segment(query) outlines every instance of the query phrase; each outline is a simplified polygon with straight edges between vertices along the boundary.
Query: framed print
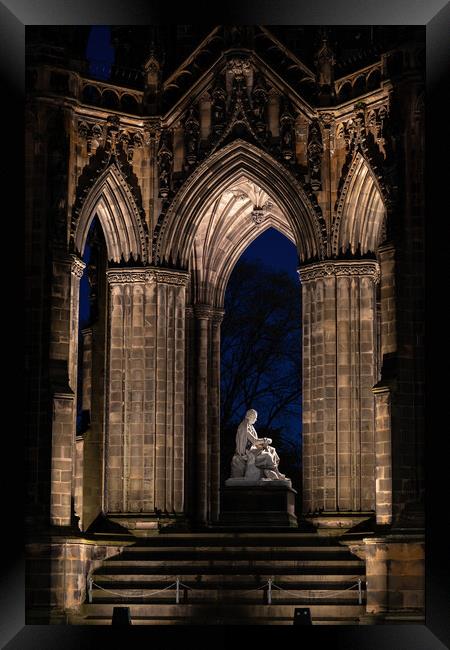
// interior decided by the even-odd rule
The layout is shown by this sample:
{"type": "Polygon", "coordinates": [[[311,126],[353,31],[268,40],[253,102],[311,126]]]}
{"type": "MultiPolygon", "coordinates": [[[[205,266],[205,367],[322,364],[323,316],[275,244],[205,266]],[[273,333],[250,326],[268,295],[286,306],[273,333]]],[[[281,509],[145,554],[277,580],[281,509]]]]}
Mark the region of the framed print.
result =
{"type": "Polygon", "coordinates": [[[35,3],[10,0],[1,4],[5,103],[20,104],[8,120],[9,152],[17,152],[16,133],[24,133],[24,160],[7,168],[13,179],[23,164],[25,209],[25,343],[24,444],[10,455],[25,458],[24,507],[9,499],[6,522],[24,526],[23,546],[8,532],[2,596],[3,638],[6,648],[75,646],[111,638],[113,626],[133,627],[127,634],[175,645],[206,627],[213,640],[219,629],[228,644],[244,629],[284,644],[301,633],[343,648],[444,648],[448,642],[447,589],[441,578],[446,559],[439,551],[445,454],[436,453],[437,429],[427,343],[441,303],[433,306],[428,289],[444,276],[433,273],[436,200],[443,187],[433,147],[441,148],[443,74],[449,59],[444,47],[447,10],[442,1],[418,7],[403,2],[304,6],[242,4],[208,9],[144,3],[35,3]]]}

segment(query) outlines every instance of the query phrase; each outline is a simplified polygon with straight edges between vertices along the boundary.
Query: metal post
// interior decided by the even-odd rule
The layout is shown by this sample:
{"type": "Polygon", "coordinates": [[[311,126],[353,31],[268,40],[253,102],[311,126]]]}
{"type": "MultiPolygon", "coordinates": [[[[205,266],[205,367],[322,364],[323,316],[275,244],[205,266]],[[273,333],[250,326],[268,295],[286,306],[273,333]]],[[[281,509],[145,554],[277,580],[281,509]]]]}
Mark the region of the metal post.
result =
{"type": "Polygon", "coordinates": [[[180,580],[178,576],[176,578],[176,604],[179,604],[180,600],[180,580]]]}
{"type": "Polygon", "coordinates": [[[361,578],[358,578],[358,601],[361,606],[362,603],[362,583],[361,578]]]}
{"type": "Polygon", "coordinates": [[[270,577],[268,580],[268,604],[270,605],[272,602],[272,580],[270,577]]]}
{"type": "Polygon", "coordinates": [[[91,603],[92,603],[92,594],[93,580],[91,576],[88,580],[88,602],[91,603]]]}

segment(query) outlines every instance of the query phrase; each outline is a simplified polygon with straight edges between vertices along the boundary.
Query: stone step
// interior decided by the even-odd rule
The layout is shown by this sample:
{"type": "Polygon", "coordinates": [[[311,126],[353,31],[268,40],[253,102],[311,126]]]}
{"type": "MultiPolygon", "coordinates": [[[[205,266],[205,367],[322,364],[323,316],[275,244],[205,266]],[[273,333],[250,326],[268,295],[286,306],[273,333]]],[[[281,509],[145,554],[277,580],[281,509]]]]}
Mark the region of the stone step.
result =
{"type": "Polygon", "coordinates": [[[349,553],[298,552],[256,553],[237,552],[233,553],[211,552],[163,552],[160,551],[152,553],[138,554],[123,553],[107,560],[108,565],[113,565],[123,562],[129,562],[142,563],[150,561],[168,561],[175,562],[188,560],[195,562],[200,561],[213,562],[221,561],[226,563],[230,562],[245,561],[264,561],[268,562],[289,561],[320,561],[324,562],[333,561],[351,561],[359,559],[349,553]]]}
{"type": "MultiPolygon", "coordinates": [[[[294,611],[297,606],[307,606],[310,610],[313,624],[333,624],[336,620],[343,624],[349,624],[358,622],[359,617],[365,614],[365,605],[347,603],[319,604],[310,604],[302,605],[296,602],[295,604],[275,604],[271,605],[257,604],[222,604],[218,605],[196,604],[126,604],[130,609],[130,614],[133,625],[218,625],[222,624],[231,625],[252,624],[250,625],[283,624],[292,625],[293,621],[294,611]]],[[[90,625],[98,624],[111,625],[113,607],[119,605],[113,603],[109,604],[94,604],[84,605],[78,614],[72,614],[69,622],[73,624],[90,625]]]]}
{"type": "Polygon", "coordinates": [[[200,576],[215,579],[228,577],[230,579],[237,575],[244,576],[264,575],[291,576],[294,580],[304,576],[315,577],[320,579],[334,576],[338,578],[342,577],[346,578],[350,575],[364,575],[365,569],[364,563],[360,561],[341,562],[332,565],[321,562],[317,563],[304,563],[300,566],[279,566],[260,562],[257,567],[250,561],[239,566],[225,565],[218,563],[192,566],[191,563],[175,564],[161,566],[161,563],[148,562],[145,567],[142,563],[130,562],[123,566],[119,564],[102,566],[96,570],[94,575],[98,577],[104,576],[127,577],[137,576],[137,578],[149,576],[157,580],[156,575],[166,577],[168,572],[172,576],[200,576]],[[161,574],[161,568],[170,570],[161,574]]]}
{"type": "MultiPolygon", "coordinates": [[[[94,576],[96,583],[104,586],[109,584],[152,585],[160,586],[167,583],[167,580],[174,580],[178,576],[181,582],[192,587],[207,584],[241,584],[256,586],[275,576],[273,570],[266,573],[260,573],[257,578],[253,573],[241,574],[219,574],[215,573],[209,574],[195,574],[186,572],[174,575],[160,574],[135,574],[123,573],[115,574],[111,573],[103,574],[97,572],[94,576]]],[[[351,574],[300,574],[277,574],[273,581],[282,586],[286,583],[292,584],[319,586],[324,589],[348,586],[360,578],[365,581],[364,573],[355,572],[351,574]]]]}
{"type": "MultiPolygon", "coordinates": [[[[166,567],[174,574],[174,567],[184,567],[189,566],[199,569],[205,567],[223,567],[224,557],[220,556],[216,558],[199,559],[189,558],[183,559],[171,557],[167,559],[143,559],[138,562],[135,559],[131,560],[125,560],[112,558],[104,562],[102,568],[103,572],[109,572],[112,568],[119,569],[127,569],[131,567],[145,568],[156,567],[166,567]]],[[[327,567],[347,567],[362,568],[365,566],[363,561],[359,560],[344,560],[324,558],[322,559],[314,558],[316,559],[273,559],[277,566],[287,569],[292,569],[306,567],[322,567],[325,574],[328,570],[327,567]]],[[[251,558],[241,559],[229,559],[226,566],[231,570],[232,569],[247,567],[251,568],[267,566],[269,558],[265,557],[260,559],[251,558]]]]}
{"type": "MultiPolygon", "coordinates": [[[[167,619],[162,620],[158,618],[137,617],[132,620],[132,625],[165,625],[169,626],[180,625],[184,626],[189,625],[193,625],[197,626],[204,625],[250,626],[261,625],[293,625],[293,621],[291,617],[279,618],[258,619],[256,622],[252,619],[224,618],[215,619],[211,617],[204,619],[197,619],[193,621],[187,618],[167,619]]],[[[318,618],[312,621],[312,625],[360,625],[359,618],[348,617],[339,619],[329,618],[318,618]]],[[[73,625],[111,625],[111,619],[108,615],[107,617],[89,617],[83,619],[75,617],[69,622],[73,625]]]]}
{"type": "Polygon", "coordinates": [[[352,556],[347,546],[328,545],[326,546],[305,545],[301,546],[292,544],[288,546],[261,545],[257,546],[253,545],[249,546],[242,545],[212,546],[200,545],[184,546],[157,546],[155,545],[147,547],[139,546],[132,546],[128,547],[122,552],[121,557],[125,556],[136,557],[143,557],[161,554],[163,555],[170,554],[200,554],[217,555],[218,553],[227,555],[238,554],[278,554],[282,555],[297,554],[322,554],[327,557],[331,554],[335,554],[339,557],[352,556]]]}
{"type": "Polygon", "coordinates": [[[251,547],[281,547],[285,548],[290,546],[299,547],[309,546],[314,548],[321,547],[325,547],[344,548],[332,538],[309,535],[298,536],[262,535],[244,535],[214,536],[213,538],[201,537],[178,537],[170,535],[159,535],[152,537],[136,539],[136,544],[127,548],[132,549],[146,549],[154,547],[169,547],[173,548],[186,547],[192,548],[201,547],[213,548],[218,547],[226,547],[241,546],[246,548],[251,547]]]}

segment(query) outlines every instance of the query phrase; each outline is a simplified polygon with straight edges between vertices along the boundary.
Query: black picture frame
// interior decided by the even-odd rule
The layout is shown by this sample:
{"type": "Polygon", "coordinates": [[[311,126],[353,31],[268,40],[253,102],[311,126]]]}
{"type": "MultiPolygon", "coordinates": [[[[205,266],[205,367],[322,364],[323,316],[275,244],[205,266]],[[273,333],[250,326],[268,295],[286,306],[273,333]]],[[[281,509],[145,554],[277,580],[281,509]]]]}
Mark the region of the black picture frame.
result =
{"type": "MultiPolygon", "coordinates": [[[[7,110],[8,127],[4,133],[3,150],[7,163],[2,180],[6,189],[13,186],[23,170],[23,149],[20,145],[23,133],[24,59],[25,25],[155,24],[204,22],[254,24],[426,25],[427,46],[427,222],[427,296],[428,313],[439,313],[440,299],[433,302],[430,289],[437,286],[441,276],[434,264],[446,207],[440,210],[436,200],[448,184],[444,168],[435,162],[444,146],[440,124],[447,126],[446,105],[442,100],[448,64],[448,27],[450,23],[449,5],[443,0],[336,0],[332,3],[325,0],[303,3],[286,0],[228,0],[211,8],[201,1],[180,5],[139,0],[38,0],[3,0],[0,4],[0,61],[3,102],[7,110]]],[[[427,343],[427,418],[426,625],[401,625],[317,627],[281,627],[251,628],[251,635],[258,644],[316,643],[330,648],[356,649],[439,650],[449,646],[450,630],[449,588],[443,577],[448,564],[445,533],[441,527],[447,516],[440,499],[449,492],[445,488],[447,458],[445,454],[434,453],[436,441],[440,442],[447,432],[439,427],[435,414],[440,403],[445,405],[445,395],[431,399],[431,387],[434,397],[439,387],[431,379],[434,374],[429,366],[433,355],[427,343]]],[[[0,604],[0,642],[9,650],[92,647],[103,648],[122,638],[122,634],[107,628],[90,628],[70,626],[25,626],[25,581],[23,541],[20,532],[23,526],[20,501],[23,481],[21,438],[17,431],[10,437],[6,457],[15,461],[13,476],[4,500],[4,542],[0,604]]],[[[157,627],[127,629],[126,638],[153,648],[179,647],[181,643],[236,645],[243,638],[233,629],[157,627]]],[[[440,336],[434,319],[429,318],[426,340],[430,341],[440,336]]],[[[17,287],[11,282],[12,295],[17,293],[17,287]]],[[[13,249],[19,250],[20,234],[13,249]]],[[[11,220],[19,224],[18,216],[11,220]]],[[[12,213],[6,210],[5,218],[12,213]]]]}

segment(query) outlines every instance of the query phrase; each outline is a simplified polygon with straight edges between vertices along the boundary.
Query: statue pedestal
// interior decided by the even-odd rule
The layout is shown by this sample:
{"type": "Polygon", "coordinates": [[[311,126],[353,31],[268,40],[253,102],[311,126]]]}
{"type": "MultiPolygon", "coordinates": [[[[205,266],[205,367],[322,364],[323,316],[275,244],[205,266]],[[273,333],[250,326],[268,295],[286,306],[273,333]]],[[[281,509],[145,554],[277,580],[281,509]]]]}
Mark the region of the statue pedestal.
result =
{"type": "Polygon", "coordinates": [[[295,497],[297,493],[290,485],[290,481],[246,481],[239,479],[229,479],[221,492],[221,509],[219,523],[226,526],[235,527],[255,527],[268,529],[272,527],[284,527],[289,528],[298,526],[295,510],[295,497]]]}

